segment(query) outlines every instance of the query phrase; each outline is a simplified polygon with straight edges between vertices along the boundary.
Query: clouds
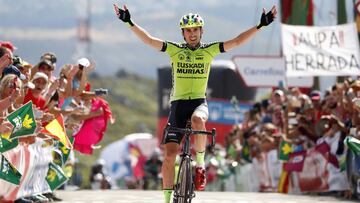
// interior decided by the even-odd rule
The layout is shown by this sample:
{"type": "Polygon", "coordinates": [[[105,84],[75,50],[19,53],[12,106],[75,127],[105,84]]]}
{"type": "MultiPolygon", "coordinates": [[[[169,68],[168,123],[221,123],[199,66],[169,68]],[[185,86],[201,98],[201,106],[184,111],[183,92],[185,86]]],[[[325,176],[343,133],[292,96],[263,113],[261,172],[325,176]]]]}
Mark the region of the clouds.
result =
{"type": "MultiPolygon", "coordinates": [[[[156,73],[155,69],[161,64],[169,64],[167,55],[160,54],[143,44],[131,32],[128,27],[118,20],[115,15],[112,4],[116,2],[121,6],[125,3],[130,10],[133,20],[154,36],[165,40],[178,41],[183,41],[179,27],[179,20],[181,16],[189,12],[200,13],[206,20],[204,42],[215,41],[221,41],[229,39],[255,24],[254,16],[258,12],[259,19],[261,11],[256,11],[255,1],[227,0],[123,0],[47,0],[0,0],[0,16],[2,20],[0,26],[0,39],[14,41],[20,47],[19,52],[31,61],[37,61],[42,51],[53,50],[59,57],[60,62],[71,62],[77,48],[77,31],[78,19],[86,16],[86,2],[91,2],[91,14],[90,23],[91,49],[90,58],[93,58],[102,69],[106,69],[105,73],[112,73],[115,67],[121,66],[133,68],[143,74],[156,73]],[[144,73],[143,67],[149,67],[144,73]]],[[[265,36],[270,31],[262,31],[254,40],[254,45],[260,52],[254,51],[254,53],[261,53],[261,42],[268,40],[265,36]]],[[[223,56],[230,58],[232,54],[246,53],[251,44],[247,44],[229,54],[223,56]]],[[[278,0],[260,0],[261,7],[270,8],[267,4],[271,4],[278,0]]]]}
{"type": "MultiPolygon", "coordinates": [[[[53,29],[51,28],[47,29],[41,28],[25,29],[15,27],[11,28],[7,28],[6,30],[0,28],[0,32],[4,34],[1,35],[2,38],[14,40],[21,40],[32,41],[30,40],[39,41],[44,41],[52,40],[65,41],[70,40],[76,38],[77,30],[74,28],[68,28],[70,29],[65,28],[53,29]]],[[[126,42],[128,43],[134,41],[135,39],[134,37],[130,38],[126,35],[129,34],[124,32],[123,33],[112,30],[91,30],[91,37],[92,41],[97,43],[104,44],[122,43],[126,42]]]]}

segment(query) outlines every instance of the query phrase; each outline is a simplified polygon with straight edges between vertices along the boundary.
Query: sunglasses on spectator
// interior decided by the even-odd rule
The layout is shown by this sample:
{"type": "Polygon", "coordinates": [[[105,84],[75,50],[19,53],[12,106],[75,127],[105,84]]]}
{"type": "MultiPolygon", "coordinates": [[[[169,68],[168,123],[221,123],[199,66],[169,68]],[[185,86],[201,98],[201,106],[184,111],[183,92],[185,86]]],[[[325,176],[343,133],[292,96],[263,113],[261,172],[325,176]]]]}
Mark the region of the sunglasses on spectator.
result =
{"type": "Polygon", "coordinates": [[[17,87],[16,83],[10,83],[9,85],[8,83],[8,88],[12,89],[16,89],[17,87]]]}

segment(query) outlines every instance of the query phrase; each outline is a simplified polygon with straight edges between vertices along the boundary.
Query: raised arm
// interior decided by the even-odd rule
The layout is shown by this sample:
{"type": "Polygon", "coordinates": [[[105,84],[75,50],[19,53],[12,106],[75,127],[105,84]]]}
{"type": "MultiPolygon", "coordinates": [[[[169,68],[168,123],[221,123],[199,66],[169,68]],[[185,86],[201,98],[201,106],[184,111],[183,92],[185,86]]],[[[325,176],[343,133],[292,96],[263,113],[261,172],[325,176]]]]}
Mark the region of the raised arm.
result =
{"type": "Polygon", "coordinates": [[[251,28],[244,32],[243,32],[236,37],[230,40],[224,42],[224,50],[227,51],[228,51],[242,44],[248,40],[252,37],[264,26],[266,26],[273,22],[274,18],[276,17],[277,11],[275,6],[273,6],[271,10],[267,13],[265,13],[265,9],[263,9],[263,12],[261,17],[260,22],[258,25],[251,28]]]}
{"type": "Polygon", "coordinates": [[[120,20],[121,20],[129,26],[131,30],[135,33],[135,35],[139,38],[146,44],[158,50],[161,50],[163,46],[163,43],[164,41],[151,35],[144,29],[135,23],[131,20],[131,16],[129,11],[126,7],[125,4],[123,9],[121,9],[116,5],[114,3],[114,7],[116,14],[120,20]]]}

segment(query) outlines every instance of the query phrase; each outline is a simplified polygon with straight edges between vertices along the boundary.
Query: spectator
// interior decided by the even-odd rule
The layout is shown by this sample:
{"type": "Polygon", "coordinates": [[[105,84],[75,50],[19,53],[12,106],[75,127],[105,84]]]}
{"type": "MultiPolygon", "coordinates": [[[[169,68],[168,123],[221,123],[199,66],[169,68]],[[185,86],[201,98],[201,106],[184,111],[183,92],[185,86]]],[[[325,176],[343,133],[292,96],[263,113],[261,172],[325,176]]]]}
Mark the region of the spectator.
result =
{"type": "Polygon", "coordinates": [[[144,188],[145,190],[150,189],[155,190],[160,189],[161,173],[161,168],[162,164],[161,155],[160,149],[156,148],[148,160],[145,162],[144,169],[145,174],[144,179],[144,188]]]}
{"type": "Polygon", "coordinates": [[[0,88],[0,92],[1,100],[8,99],[9,104],[8,106],[7,104],[5,109],[2,109],[2,116],[0,116],[1,117],[3,117],[14,111],[16,109],[14,105],[14,97],[15,97],[20,94],[19,93],[21,89],[22,85],[22,83],[16,75],[12,74],[7,74],[1,79],[0,88]]]}
{"type": "Polygon", "coordinates": [[[28,101],[32,101],[35,106],[41,110],[45,110],[46,108],[46,101],[42,94],[45,90],[47,86],[48,82],[48,76],[45,74],[41,72],[37,72],[33,77],[32,79],[32,83],[35,85],[34,89],[29,89],[25,95],[24,104],[28,102],[28,101]]]}
{"type": "Polygon", "coordinates": [[[91,189],[95,190],[104,189],[111,189],[111,185],[109,180],[109,176],[108,178],[103,170],[103,167],[105,163],[105,161],[101,159],[100,159],[91,167],[90,180],[91,185],[91,189]]]}
{"type": "Polygon", "coordinates": [[[7,67],[13,63],[12,58],[12,52],[7,49],[8,48],[2,47],[0,45],[0,72],[2,73],[4,68],[7,67]]]}

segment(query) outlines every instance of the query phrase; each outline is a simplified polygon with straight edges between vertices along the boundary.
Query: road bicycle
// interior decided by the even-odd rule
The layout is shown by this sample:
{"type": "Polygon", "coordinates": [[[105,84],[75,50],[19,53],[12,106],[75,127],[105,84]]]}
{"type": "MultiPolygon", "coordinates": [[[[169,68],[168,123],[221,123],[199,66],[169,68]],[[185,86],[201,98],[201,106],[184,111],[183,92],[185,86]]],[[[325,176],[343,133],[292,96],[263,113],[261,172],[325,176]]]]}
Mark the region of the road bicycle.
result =
{"type": "Polygon", "coordinates": [[[182,151],[180,155],[180,161],[179,170],[177,176],[176,183],[174,187],[173,203],[190,203],[195,196],[194,190],[195,186],[194,185],[192,172],[191,161],[192,161],[190,149],[190,136],[195,135],[202,134],[211,135],[211,146],[214,147],[215,143],[216,130],[214,128],[210,131],[199,131],[191,129],[191,122],[187,122],[186,128],[178,128],[172,127],[168,123],[164,130],[165,136],[169,133],[179,133],[184,134],[184,142],[182,146],[182,151]]]}

